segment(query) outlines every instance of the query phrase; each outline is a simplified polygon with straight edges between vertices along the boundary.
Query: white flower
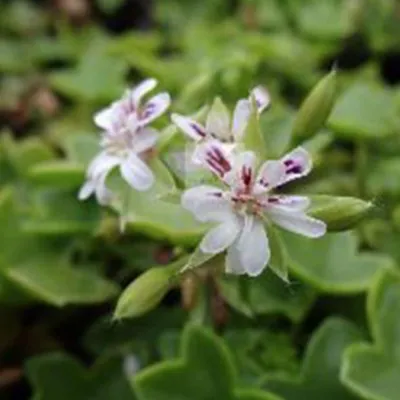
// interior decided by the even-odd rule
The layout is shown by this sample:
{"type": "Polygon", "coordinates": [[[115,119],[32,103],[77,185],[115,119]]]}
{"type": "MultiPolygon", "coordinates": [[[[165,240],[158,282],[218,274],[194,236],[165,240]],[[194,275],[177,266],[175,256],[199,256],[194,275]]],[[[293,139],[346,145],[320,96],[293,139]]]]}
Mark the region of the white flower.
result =
{"type": "Polygon", "coordinates": [[[182,197],[182,206],[192,212],[200,222],[218,222],[217,226],[213,228],[205,235],[200,243],[200,250],[205,253],[216,254],[227,250],[226,263],[226,272],[237,274],[259,275],[269,262],[270,252],[268,237],[263,223],[267,220],[287,230],[315,239],[325,234],[326,226],[324,222],[317,220],[306,215],[306,211],[310,204],[310,200],[304,196],[278,195],[270,191],[279,186],[308,174],[312,166],[311,158],[305,149],[298,147],[279,160],[267,161],[259,168],[258,175],[255,170],[256,158],[255,153],[248,151],[240,153],[234,157],[226,151],[222,145],[215,141],[205,146],[202,156],[205,165],[223,181],[227,188],[225,191],[218,187],[203,185],[186,190],[182,197]]]}
{"type": "Polygon", "coordinates": [[[196,147],[193,153],[192,159],[194,163],[199,164],[198,153],[202,151],[201,147],[210,140],[218,140],[227,145],[226,149],[232,149],[232,145],[242,137],[245,131],[251,111],[251,97],[255,98],[258,114],[267,108],[270,102],[270,98],[268,93],[265,88],[258,86],[251,91],[249,99],[240,99],[237,103],[231,120],[228,110],[220,103],[216,106],[214,105],[210,110],[207,116],[206,125],[204,126],[191,118],[176,114],[171,115],[172,120],[187,136],[195,141],[196,147]]]}
{"type": "Polygon", "coordinates": [[[95,115],[94,120],[97,126],[103,129],[102,138],[100,143],[102,150],[91,162],[87,171],[87,179],[80,191],[78,197],[82,200],[87,198],[94,192],[100,204],[106,204],[110,201],[111,193],[105,186],[105,181],[108,174],[114,167],[119,166],[121,175],[130,186],[140,191],[148,190],[154,182],[154,175],[143,159],[143,154],[154,146],[158,138],[158,131],[146,126],[166,111],[170,103],[170,96],[166,93],[161,93],[142,104],[142,98],[157,85],[157,81],[153,79],[147,79],[131,90],[127,91],[123,97],[95,115]]]}

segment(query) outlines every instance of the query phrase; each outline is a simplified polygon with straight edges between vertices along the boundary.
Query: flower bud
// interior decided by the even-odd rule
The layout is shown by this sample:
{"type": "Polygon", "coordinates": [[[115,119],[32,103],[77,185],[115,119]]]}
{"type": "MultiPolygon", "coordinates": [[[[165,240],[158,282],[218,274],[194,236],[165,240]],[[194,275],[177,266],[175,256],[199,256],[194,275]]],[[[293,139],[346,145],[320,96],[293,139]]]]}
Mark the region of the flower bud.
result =
{"type": "Polygon", "coordinates": [[[80,164],[62,160],[55,161],[46,161],[35,164],[28,171],[28,175],[31,180],[38,184],[58,186],[68,188],[70,187],[75,188],[81,183],[85,176],[85,172],[80,164]]]}
{"type": "Polygon", "coordinates": [[[184,261],[181,259],[167,266],[157,267],[150,269],[142,274],[125,289],[119,298],[114,313],[114,319],[120,319],[140,316],[148,312],[157,306],[161,301],[165,295],[176,282],[177,277],[176,275],[186,260],[186,257],[184,261]]]}
{"type": "Polygon", "coordinates": [[[251,110],[247,124],[245,132],[241,140],[243,145],[244,149],[255,152],[260,160],[267,159],[266,144],[261,131],[259,119],[259,114],[257,108],[256,100],[254,96],[251,96],[251,110]]]}
{"type": "Polygon", "coordinates": [[[356,198],[350,197],[342,197],[323,195],[314,195],[309,197],[311,201],[311,205],[307,213],[309,215],[325,222],[329,231],[339,231],[349,229],[358,223],[373,207],[373,203],[356,198]]]}
{"type": "Polygon", "coordinates": [[[334,68],[330,73],[320,80],[312,90],[302,104],[297,114],[293,128],[293,136],[310,137],[316,133],[321,128],[328,117],[335,103],[337,91],[337,72],[334,68]]]}

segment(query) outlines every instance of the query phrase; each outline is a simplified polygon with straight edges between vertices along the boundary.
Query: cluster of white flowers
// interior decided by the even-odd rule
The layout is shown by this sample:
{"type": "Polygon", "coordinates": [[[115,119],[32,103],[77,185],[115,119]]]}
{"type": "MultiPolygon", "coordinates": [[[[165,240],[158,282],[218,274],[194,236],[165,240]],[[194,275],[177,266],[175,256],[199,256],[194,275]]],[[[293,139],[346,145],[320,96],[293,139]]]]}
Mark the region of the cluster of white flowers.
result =
{"type": "MultiPolygon", "coordinates": [[[[306,212],[311,202],[306,196],[278,195],[275,190],[288,182],[306,176],[311,171],[312,163],[310,155],[304,148],[298,147],[281,159],[265,161],[256,171],[259,161],[253,151],[242,151],[238,143],[245,134],[254,101],[259,114],[269,106],[270,100],[268,92],[263,87],[257,87],[252,90],[248,99],[242,99],[237,102],[232,119],[223,105],[212,107],[207,116],[205,126],[188,117],[172,113],[173,123],[196,143],[192,156],[192,162],[210,171],[220,179],[221,187],[205,185],[189,188],[183,193],[181,201],[183,207],[191,212],[198,221],[218,223],[201,240],[200,249],[203,253],[216,254],[226,251],[226,272],[258,276],[268,264],[270,257],[270,249],[265,224],[273,223],[287,230],[315,239],[325,234],[326,226],[324,222],[307,216],[306,212]]],[[[104,130],[101,146],[103,150],[89,165],[86,182],[78,195],[82,200],[94,192],[102,205],[109,201],[111,194],[105,185],[106,176],[113,167],[119,166],[122,177],[136,190],[148,190],[154,181],[153,174],[145,162],[145,154],[156,142],[159,133],[147,125],[169,108],[170,100],[168,93],[158,94],[141,107],[141,98],[156,86],[156,81],[151,79],[145,81],[109,107],[95,116],[95,123],[104,130]]]]}

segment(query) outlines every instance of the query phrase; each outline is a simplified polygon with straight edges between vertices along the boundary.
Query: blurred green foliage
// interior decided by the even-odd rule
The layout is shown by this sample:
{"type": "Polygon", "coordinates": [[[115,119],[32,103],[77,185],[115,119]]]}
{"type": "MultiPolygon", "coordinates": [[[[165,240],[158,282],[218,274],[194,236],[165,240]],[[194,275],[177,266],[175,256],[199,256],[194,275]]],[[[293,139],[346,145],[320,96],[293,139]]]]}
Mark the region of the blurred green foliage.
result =
{"type": "MultiPolygon", "coordinates": [[[[142,0],[61,0],[53,1],[5,0],[0,3],[0,395],[1,399],[32,398],[39,400],[64,399],[188,399],[293,400],[309,398],[399,400],[399,349],[400,133],[400,3],[396,0],[142,0]],[[154,192],[129,198],[127,232],[121,236],[114,211],[102,209],[93,200],[83,203],[76,199],[88,160],[97,152],[98,133],[91,120],[94,112],[119,96],[125,88],[148,76],[157,78],[174,99],[172,110],[192,115],[219,94],[231,106],[257,84],[264,84],[272,94],[272,108],[261,117],[262,131],[271,157],[278,157],[300,141],[297,135],[291,136],[296,110],[311,88],[334,66],[338,69],[339,89],[336,105],[328,120],[305,144],[315,157],[316,171],[299,190],[304,193],[359,197],[375,204],[374,212],[353,232],[332,233],[314,242],[282,232],[280,239],[292,251],[280,255],[286,262],[289,283],[283,282],[269,271],[257,279],[195,275],[173,288],[161,306],[141,317],[114,323],[111,314],[118,295],[140,272],[181,259],[204,229],[178,206],[154,194],[167,193],[176,185],[161,156],[153,162],[160,180],[154,192]]],[[[166,116],[157,122],[165,135],[164,149],[180,142],[166,116]]]]}

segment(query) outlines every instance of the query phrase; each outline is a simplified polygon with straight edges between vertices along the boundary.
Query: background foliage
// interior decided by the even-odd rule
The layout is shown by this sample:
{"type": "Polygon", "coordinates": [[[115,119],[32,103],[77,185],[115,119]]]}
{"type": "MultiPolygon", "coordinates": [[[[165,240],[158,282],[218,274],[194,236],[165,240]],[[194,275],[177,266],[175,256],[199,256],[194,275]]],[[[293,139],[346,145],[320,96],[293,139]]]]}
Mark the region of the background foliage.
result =
{"type": "MultiPolygon", "coordinates": [[[[36,400],[73,399],[161,400],[166,399],[299,400],[312,398],[398,400],[400,365],[400,247],[400,3],[396,0],[128,0],[59,0],[55,1],[3,0],[0,6],[0,399],[32,398],[36,400]],[[121,95],[124,88],[147,76],[156,77],[175,99],[172,109],[189,115],[219,93],[231,105],[257,83],[269,87],[274,105],[262,118],[263,134],[271,139],[270,155],[277,157],[298,141],[306,139],[318,166],[302,192],[353,196],[375,201],[375,212],[352,232],[334,233],[312,242],[286,234],[283,239],[291,243],[289,284],[267,271],[259,279],[189,276],[170,292],[158,308],[138,318],[114,322],[111,315],[118,295],[141,271],[178,260],[197,239],[200,230],[192,220],[182,216],[179,207],[151,197],[135,197],[128,232],[121,236],[114,212],[100,208],[94,201],[77,202],[77,191],[82,182],[87,161],[95,154],[97,133],[92,121],[93,112],[121,95]],[[294,113],[310,89],[334,64],[340,69],[340,96],[325,128],[311,138],[290,137],[294,113]]],[[[159,126],[169,124],[166,116],[159,126]]]]}

